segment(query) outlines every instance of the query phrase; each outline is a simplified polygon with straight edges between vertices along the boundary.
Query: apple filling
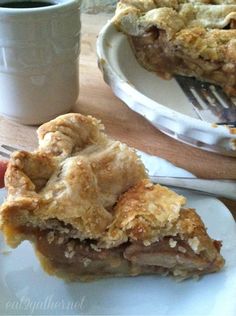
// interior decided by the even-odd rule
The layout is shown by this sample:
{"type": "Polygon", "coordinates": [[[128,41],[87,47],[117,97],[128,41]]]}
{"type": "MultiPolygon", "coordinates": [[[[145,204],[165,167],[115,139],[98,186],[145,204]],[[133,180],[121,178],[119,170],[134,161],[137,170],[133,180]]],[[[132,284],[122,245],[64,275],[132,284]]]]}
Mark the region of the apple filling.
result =
{"type": "MultiPolygon", "coordinates": [[[[224,54],[219,52],[217,58],[212,51],[212,58],[196,51],[199,44],[196,39],[203,37],[211,40],[216,36],[216,31],[213,30],[207,33],[202,29],[197,28],[193,28],[191,36],[184,30],[183,30],[176,34],[175,38],[170,40],[164,30],[158,29],[156,27],[152,27],[142,35],[138,36],[129,36],[130,42],[139,63],[148,70],[154,72],[164,79],[170,79],[175,74],[184,75],[208,81],[221,86],[227,94],[234,96],[236,95],[236,61],[233,59],[235,48],[233,43],[226,48],[219,49],[219,51],[225,50],[232,58],[226,59],[224,54]],[[186,43],[194,48],[191,50],[186,48],[186,43]],[[196,50],[195,52],[194,46],[196,46],[196,50]]],[[[228,30],[221,30],[221,32],[227,32],[228,37],[232,31],[232,38],[236,32],[232,29],[228,30]]],[[[209,54],[210,54],[211,47],[208,48],[209,54]]]]}
{"type": "Polygon", "coordinates": [[[222,259],[218,256],[221,246],[220,242],[214,240],[214,246],[216,251],[214,256],[207,257],[206,253],[203,252],[199,254],[193,251],[189,244],[177,236],[174,238],[168,236],[159,241],[147,246],[140,242],[127,242],[117,247],[109,249],[98,248],[95,240],[87,240],[81,241],[78,239],[70,238],[68,234],[58,232],[51,230],[26,230],[22,229],[25,238],[33,241],[38,256],[45,270],[50,274],[54,274],[68,280],[75,280],[79,279],[84,281],[106,276],[134,276],[142,274],[159,274],[164,275],[171,274],[182,279],[195,275],[199,275],[203,273],[216,272],[223,263],[222,259]]]}
{"type": "Polygon", "coordinates": [[[147,176],[145,168],[135,151],[120,142],[111,139],[103,133],[103,128],[98,120],[78,114],[66,114],[41,126],[39,130],[40,148],[32,153],[26,152],[17,152],[12,155],[6,174],[6,185],[8,189],[8,197],[0,209],[0,228],[8,245],[15,248],[24,240],[29,240],[33,245],[45,271],[67,280],[88,280],[108,276],[133,276],[143,274],[170,274],[182,279],[220,270],[224,265],[224,260],[220,253],[220,243],[213,240],[208,236],[204,224],[194,209],[184,209],[186,198],[165,187],[151,183],[147,176]],[[71,150],[79,144],[80,151],[71,150]]]}

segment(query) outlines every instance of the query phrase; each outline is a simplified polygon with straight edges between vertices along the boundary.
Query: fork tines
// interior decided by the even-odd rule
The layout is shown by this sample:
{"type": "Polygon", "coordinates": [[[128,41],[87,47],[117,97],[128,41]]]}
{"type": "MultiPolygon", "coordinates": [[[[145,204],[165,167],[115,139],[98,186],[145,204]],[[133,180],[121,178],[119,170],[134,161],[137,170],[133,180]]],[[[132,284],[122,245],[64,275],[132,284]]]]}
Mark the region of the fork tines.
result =
{"type": "Polygon", "coordinates": [[[193,78],[182,76],[175,76],[176,80],[182,89],[185,94],[193,105],[195,110],[200,118],[208,122],[223,125],[236,126],[236,99],[228,97],[223,91],[220,87],[214,85],[209,83],[202,82],[193,78]]]}
{"type": "Polygon", "coordinates": [[[20,150],[16,148],[8,145],[3,144],[1,145],[0,146],[0,156],[1,156],[8,159],[10,158],[10,154],[15,151],[16,151],[20,150]]]}

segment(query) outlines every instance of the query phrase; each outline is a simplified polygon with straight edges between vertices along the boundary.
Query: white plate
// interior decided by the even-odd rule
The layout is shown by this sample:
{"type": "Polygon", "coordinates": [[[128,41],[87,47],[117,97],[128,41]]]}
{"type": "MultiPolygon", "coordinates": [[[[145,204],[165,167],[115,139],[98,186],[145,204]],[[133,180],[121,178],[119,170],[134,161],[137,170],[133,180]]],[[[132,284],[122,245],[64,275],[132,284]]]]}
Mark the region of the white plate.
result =
{"type": "MultiPolygon", "coordinates": [[[[225,206],[217,199],[197,194],[191,194],[185,191],[185,195],[188,199],[188,205],[197,209],[207,227],[211,237],[223,241],[222,253],[227,262],[224,270],[218,273],[205,276],[198,281],[194,280],[187,280],[181,283],[177,283],[170,277],[151,276],[128,278],[111,278],[89,283],[65,283],[59,279],[46,275],[42,270],[29,243],[25,242],[16,249],[4,254],[4,244],[1,238],[0,243],[0,315],[29,315],[76,315],[134,315],[203,316],[220,316],[224,315],[231,316],[236,316],[236,225],[231,214],[225,206]]],[[[180,176],[192,176],[185,171],[174,166],[162,159],[141,154],[146,166],[154,174],[180,176]]],[[[0,190],[0,202],[2,202],[6,190],[0,190]]]]}
{"type": "Polygon", "coordinates": [[[129,106],[134,111],[142,115],[161,131],[178,140],[203,149],[220,153],[231,156],[236,156],[236,134],[232,134],[228,128],[223,126],[214,127],[213,124],[202,121],[198,118],[192,106],[174,79],[169,81],[161,79],[153,73],[147,71],[138,64],[131,49],[126,36],[116,30],[109,21],[99,34],[97,45],[97,50],[99,66],[103,73],[104,79],[111,87],[115,94],[129,106]]]}

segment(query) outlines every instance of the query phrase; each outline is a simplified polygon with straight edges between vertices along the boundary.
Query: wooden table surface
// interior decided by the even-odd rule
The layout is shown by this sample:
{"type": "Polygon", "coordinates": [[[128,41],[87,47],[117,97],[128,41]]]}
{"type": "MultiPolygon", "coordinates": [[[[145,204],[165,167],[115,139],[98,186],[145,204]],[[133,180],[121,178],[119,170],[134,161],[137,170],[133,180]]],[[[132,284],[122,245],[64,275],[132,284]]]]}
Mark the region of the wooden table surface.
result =
{"type": "MultiPolygon", "coordinates": [[[[181,143],[165,135],[156,129],[143,118],[139,115],[133,112],[122,102],[115,96],[110,88],[103,80],[101,73],[97,67],[96,52],[96,38],[98,33],[101,28],[110,17],[110,15],[89,15],[83,14],[82,21],[82,48],[80,62],[80,95],[78,103],[74,108],[72,112],[79,112],[83,114],[89,114],[101,119],[105,126],[107,131],[111,136],[148,153],[167,159],[179,167],[185,168],[199,177],[209,178],[236,179],[236,159],[200,150],[181,143]]],[[[34,149],[37,145],[37,140],[35,132],[36,127],[22,125],[6,119],[0,116],[0,143],[4,143],[26,149],[34,149]]],[[[224,202],[232,212],[236,219],[236,203],[225,199],[224,202]]]]}

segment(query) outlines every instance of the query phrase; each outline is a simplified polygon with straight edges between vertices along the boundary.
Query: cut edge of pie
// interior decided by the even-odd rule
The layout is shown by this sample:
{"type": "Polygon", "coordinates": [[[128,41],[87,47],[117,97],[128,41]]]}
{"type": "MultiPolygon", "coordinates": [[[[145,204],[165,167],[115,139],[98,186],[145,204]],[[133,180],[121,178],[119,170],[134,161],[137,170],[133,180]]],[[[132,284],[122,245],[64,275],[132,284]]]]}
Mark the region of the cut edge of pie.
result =
{"type": "Polygon", "coordinates": [[[210,238],[203,223],[195,210],[183,207],[186,201],[184,197],[165,187],[150,182],[144,166],[134,150],[123,144],[108,137],[104,132],[101,123],[90,116],[86,117],[79,114],[66,114],[39,127],[39,148],[33,152],[17,152],[12,155],[5,178],[8,195],[0,210],[0,226],[7,243],[12,247],[17,247],[23,240],[28,240],[34,245],[35,251],[45,271],[67,280],[88,280],[110,276],[131,276],[150,274],[172,275],[177,278],[183,279],[221,270],[224,265],[224,260],[220,253],[221,243],[210,238]]]}
{"type": "Polygon", "coordinates": [[[154,72],[164,79],[171,79],[174,74],[189,76],[221,86],[226,93],[231,96],[236,96],[236,1],[209,1],[201,0],[191,1],[185,0],[181,1],[173,0],[169,1],[163,0],[156,1],[152,0],[147,1],[143,0],[120,0],[117,5],[116,13],[113,19],[113,22],[118,30],[126,34],[137,59],[142,66],[148,70],[154,72]]]}

